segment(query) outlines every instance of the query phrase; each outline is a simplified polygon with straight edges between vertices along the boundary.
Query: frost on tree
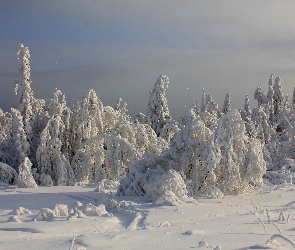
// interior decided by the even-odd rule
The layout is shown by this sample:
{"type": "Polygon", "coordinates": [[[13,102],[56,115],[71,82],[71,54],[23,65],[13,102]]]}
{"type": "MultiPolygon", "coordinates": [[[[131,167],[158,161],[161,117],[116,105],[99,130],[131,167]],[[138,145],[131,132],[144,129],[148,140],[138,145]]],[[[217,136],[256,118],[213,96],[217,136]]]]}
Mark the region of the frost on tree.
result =
{"type": "Polygon", "coordinates": [[[129,170],[129,168],[139,156],[137,152],[127,140],[118,136],[105,134],[90,139],[85,142],[84,143],[74,157],[72,163],[73,168],[75,172],[77,181],[88,182],[98,182],[104,180],[102,179],[118,180],[122,178],[126,175],[129,170]]]}
{"type": "Polygon", "coordinates": [[[166,89],[168,88],[169,81],[168,77],[164,75],[160,75],[160,76],[155,84],[153,89],[149,94],[149,100],[147,112],[147,117],[148,121],[151,126],[155,131],[157,135],[160,135],[162,129],[165,125],[167,120],[171,119],[169,112],[167,100],[165,96],[166,89]]]}
{"type": "MultiPolygon", "coordinates": [[[[153,156],[149,154],[145,155],[142,160],[136,162],[131,168],[126,178],[122,179],[118,191],[118,195],[139,195],[144,196],[148,195],[147,190],[144,188],[149,186],[149,181],[157,177],[150,177],[156,173],[164,176],[156,178],[164,178],[165,174],[168,170],[173,169],[181,175],[181,181],[185,181],[186,179],[199,178],[199,175],[192,173],[200,166],[202,155],[212,132],[206,127],[200,119],[192,121],[183,129],[177,132],[170,143],[170,147],[159,156],[153,156]],[[159,167],[161,167],[161,172],[158,171],[159,167]]],[[[172,192],[176,195],[173,190],[169,189],[167,185],[167,192],[172,192]]],[[[180,187],[181,183],[179,183],[180,187]]]]}
{"type": "Polygon", "coordinates": [[[61,119],[60,115],[57,114],[50,119],[41,134],[41,139],[40,146],[38,147],[36,156],[38,164],[38,173],[40,185],[50,186],[53,185],[74,185],[75,181],[74,173],[71,167],[69,162],[66,158],[62,152],[62,142],[60,137],[63,133],[64,125],[61,119]]]}
{"type": "MultiPolygon", "coordinates": [[[[125,178],[121,180],[118,190],[118,195],[137,195],[148,196],[146,188],[154,177],[150,176],[155,173],[160,166],[162,170],[162,175],[171,168],[178,172],[186,183],[190,195],[201,193],[211,197],[221,197],[225,194],[236,194],[245,192],[249,186],[255,186],[262,185],[262,178],[266,170],[262,152],[261,144],[255,139],[250,139],[246,134],[244,124],[238,112],[234,110],[219,120],[218,127],[215,133],[208,129],[200,119],[193,120],[175,135],[170,144],[170,148],[166,150],[159,156],[146,155],[142,160],[136,162],[130,169],[130,171],[125,178]]],[[[170,192],[174,190],[166,190],[170,192]]]]}
{"type": "Polygon", "coordinates": [[[24,129],[27,135],[29,140],[31,140],[32,134],[31,122],[32,122],[34,114],[33,111],[33,105],[35,101],[30,85],[31,84],[30,75],[30,64],[29,59],[30,55],[29,52],[28,47],[24,47],[24,44],[20,44],[17,49],[17,53],[18,59],[20,63],[20,75],[19,79],[15,82],[15,91],[19,96],[19,105],[18,109],[23,119],[24,129]]]}
{"type": "Polygon", "coordinates": [[[169,123],[167,124],[163,127],[159,136],[160,137],[162,138],[169,143],[170,143],[170,142],[176,133],[180,130],[178,126],[174,123],[169,123]]]}
{"type": "Polygon", "coordinates": [[[253,109],[251,119],[253,123],[255,128],[255,132],[256,138],[260,140],[261,143],[266,144],[270,143],[273,132],[273,131],[269,123],[269,120],[267,115],[262,107],[257,107],[253,109]]]}
{"type": "Polygon", "coordinates": [[[9,113],[4,113],[1,108],[0,111],[0,162],[1,162],[5,163],[14,168],[17,169],[17,167],[15,163],[16,154],[15,145],[13,137],[11,133],[12,129],[12,115],[9,113]]]}
{"type": "Polygon", "coordinates": [[[237,194],[245,192],[249,186],[259,186],[263,184],[263,180],[262,178],[266,171],[266,165],[263,157],[263,153],[261,145],[256,139],[247,137],[244,124],[237,109],[222,117],[219,121],[218,127],[215,133],[215,144],[217,148],[217,152],[220,158],[219,161],[218,166],[215,171],[217,176],[215,185],[225,194],[237,194]]]}
{"type": "Polygon", "coordinates": [[[206,95],[204,90],[203,88],[202,100],[201,105],[199,110],[196,110],[195,108],[195,117],[200,117],[204,123],[206,127],[210,129],[211,131],[215,131],[215,130],[217,126],[217,122],[221,115],[221,113],[218,109],[218,105],[217,104],[210,95],[206,95]]]}
{"type": "Polygon", "coordinates": [[[73,112],[71,122],[71,145],[72,151],[69,156],[69,160],[71,161],[73,157],[79,149],[81,145],[87,140],[91,138],[104,133],[106,125],[105,127],[106,122],[104,118],[104,108],[101,102],[98,98],[94,90],[90,90],[87,97],[79,99],[74,105],[72,112],[73,112]]]}
{"type": "Polygon", "coordinates": [[[128,172],[130,167],[135,161],[140,159],[145,152],[154,155],[160,155],[168,146],[167,142],[160,138],[158,138],[152,128],[146,124],[134,124],[136,125],[128,127],[134,132],[134,140],[130,140],[122,135],[130,134],[125,132],[120,135],[112,135],[104,134],[91,138],[83,143],[73,158],[72,165],[78,181],[89,182],[98,182],[106,178],[112,180],[119,180],[125,177],[128,172]]]}
{"type": "Polygon", "coordinates": [[[28,157],[25,157],[23,161],[20,165],[19,167],[18,182],[17,184],[19,188],[36,188],[37,186],[37,185],[32,175],[31,170],[32,163],[30,161],[28,157]]]}
{"type": "Polygon", "coordinates": [[[147,172],[152,172],[147,174],[149,177],[150,175],[149,182],[142,187],[146,190],[146,196],[148,202],[153,202],[156,204],[161,204],[176,205],[180,203],[187,202],[194,202],[194,200],[188,197],[188,193],[185,182],[180,174],[178,174],[175,170],[171,169],[164,171],[159,167],[156,169],[148,169],[147,172]]]}
{"type": "Polygon", "coordinates": [[[283,100],[284,99],[283,96],[282,91],[281,80],[279,76],[277,77],[276,77],[274,86],[273,88],[274,92],[273,99],[274,111],[275,119],[278,119],[279,114],[282,106],[283,100]]]}
{"type": "Polygon", "coordinates": [[[265,104],[267,100],[267,94],[262,90],[260,86],[256,89],[256,90],[254,94],[254,99],[257,100],[258,104],[258,107],[264,107],[265,104]]]}
{"type": "Polygon", "coordinates": [[[15,143],[15,147],[18,154],[16,161],[17,165],[17,166],[22,163],[25,157],[27,157],[30,151],[30,145],[27,139],[26,132],[25,134],[22,116],[18,110],[12,108],[11,111],[13,119],[12,128],[12,132],[15,143]]]}
{"type": "Polygon", "coordinates": [[[227,93],[225,98],[224,103],[222,110],[222,113],[226,114],[231,111],[230,95],[230,93],[227,93]]]}

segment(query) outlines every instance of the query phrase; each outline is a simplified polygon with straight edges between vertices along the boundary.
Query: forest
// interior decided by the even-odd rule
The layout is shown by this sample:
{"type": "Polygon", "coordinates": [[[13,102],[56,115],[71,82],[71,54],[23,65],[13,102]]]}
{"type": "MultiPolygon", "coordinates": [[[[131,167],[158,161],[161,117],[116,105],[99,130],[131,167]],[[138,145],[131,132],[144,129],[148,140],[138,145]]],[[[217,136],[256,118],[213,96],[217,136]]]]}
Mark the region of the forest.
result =
{"type": "Polygon", "coordinates": [[[36,99],[31,88],[29,53],[28,48],[21,44],[17,47],[17,57],[20,63],[19,76],[14,86],[19,105],[17,109],[11,108],[10,112],[3,112],[0,108],[0,185],[16,185],[20,187],[59,186],[68,186],[86,183],[117,183],[117,195],[146,196],[147,200],[158,204],[177,201],[190,201],[197,195],[214,198],[251,192],[253,188],[269,184],[278,184],[293,183],[295,167],[295,90],[292,97],[283,94],[280,77],[271,73],[266,92],[260,86],[254,91],[255,108],[250,109],[249,99],[246,95],[244,108],[235,109],[231,106],[230,93],[226,94],[223,107],[219,108],[214,99],[203,91],[201,100],[195,102],[185,114],[175,121],[171,116],[165,94],[170,79],[164,75],[159,76],[150,92],[146,112],[131,118],[128,114],[127,105],[120,98],[113,107],[103,105],[94,90],[90,90],[88,94],[69,105],[60,90],[56,89],[51,99],[36,99]]]}

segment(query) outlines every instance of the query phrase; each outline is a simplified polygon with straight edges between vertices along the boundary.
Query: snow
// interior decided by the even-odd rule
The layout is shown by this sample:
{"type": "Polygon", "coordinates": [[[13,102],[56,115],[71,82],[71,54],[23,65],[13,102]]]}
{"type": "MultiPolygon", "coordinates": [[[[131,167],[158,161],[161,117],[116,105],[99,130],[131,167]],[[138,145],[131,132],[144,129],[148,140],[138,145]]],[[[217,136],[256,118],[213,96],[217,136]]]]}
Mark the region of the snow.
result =
{"type": "Polygon", "coordinates": [[[73,249],[171,249],[294,249],[295,235],[295,186],[288,184],[263,186],[255,189],[250,195],[230,195],[223,199],[213,199],[197,197],[197,203],[183,203],[175,205],[157,205],[153,203],[147,203],[145,197],[133,196],[116,196],[116,189],[111,184],[107,190],[107,184],[102,191],[95,190],[96,185],[82,184],[78,186],[60,186],[32,188],[20,188],[13,186],[0,187],[0,249],[73,249]]]}

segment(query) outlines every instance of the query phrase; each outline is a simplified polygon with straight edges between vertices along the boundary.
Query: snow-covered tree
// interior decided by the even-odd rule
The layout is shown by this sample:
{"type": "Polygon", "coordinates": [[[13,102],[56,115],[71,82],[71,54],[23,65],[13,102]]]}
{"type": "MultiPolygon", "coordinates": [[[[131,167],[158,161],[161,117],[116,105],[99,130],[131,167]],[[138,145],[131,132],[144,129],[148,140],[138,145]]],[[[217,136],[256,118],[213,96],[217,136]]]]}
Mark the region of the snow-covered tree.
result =
{"type": "Polygon", "coordinates": [[[251,117],[251,111],[249,103],[249,99],[248,95],[246,95],[244,107],[244,117],[251,117]]]}
{"type": "Polygon", "coordinates": [[[266,144],[270,142],[272,137],[273,131],[269,123],[269,120],[267,115],[262,107],[255,107],[252,112],[251,121],[253,122],[255,129],[255,134],[257,139],[259,139],[262,144],[266,144]]]}
{"type": "Polygon", "coordinates": [[[222,113],[226,114],[231,111],[230,95],[230,93],[227,93],[225,99],[224,104],[222,109],[222,113]]]}
{"type": "MultiPolygon", "coordinates": [[[[204,174],[199,174],[202,170],[201,164],[203,157],[203,153],[208,143],[209,138],[212,133],[199,118],[191,121],[181,130],[176,133],[170,143],[170,147],[159,156],[153,156],[149,154],[145,155],[142,160],[138,161],[131,167],[129,172],[125,179],[122,180],[118,190],[118,194],[123,195],[147,195],[144,186],[148,184],[150,176],[148,175],[153,175],[153,171],[160,167],[163,173],[169,169],[173,169],[180,173],[183,178],[191,180],[199,187],[201,181],[202,182],[204,174]]],[[[196,191],[199,188],[195,187],[196,191]]]]}
{"type": "Polygon", "coordinates": [[[27,136],[24,129],[23,120],[21,115],[19,111],[15,109],[12,108],[11,111],[13,119],[12,128],[12,132],[15,143],[16,150],[18,153],[17,159],[16,160],[16,164],[17,166],[23,162],[25,157],[27,157],[30,151],[30,145],[27,139],[27,136]]]}
{"type": "Polygon", "coordinates": [[[23,120],[24,128],[29,140],[31,140],[32,134],[31,122],[33,121],[34,117],[33,107],[35,100],[33,93],[30,86],[31,82],[30,77],[30,64],[29,59],[30,55],[29,52],[28,47],[24,47],[23,43],[18,45],[17,52],[18,59],[20,63],[20,76],[18,80],[16,80],[15,87],[15,91],[19,96],[19,105],[18,109],[21,115],[23,120]]]}
{"type": "Polygon", "coordinates": [[[72,165],[76,175],[76,179],[79,181],[88,182],[98,182],[103,179],[118,180],[125,176],[129,170],[129,168],[139,156],[137,152],[127,140],[118,136],[104,134],[106,135],[100,135],[90,139],[84,142],[79,150],[76,154],[73,159],[72,165]]]}
{"type": "Polygon", "coordinates": [[[201,104],[200,111],[203,112],[207,111],[206,104],[206,96],[204,88],[202,90],[202,100],[201,104]]]}
{"type": "Polygon", "coordinates": [[[4,113],[1,108],[0,111],[0,162],[1,162],[5,163],[14,168],[17,169],[16,163],[14,159],[16,158],[15,145],[14,138],[13,140],[12,133],[12,116],[10,113],[6,112],[4,113]]]}
{"type": "Polygon", "coordinates": [[[39,147],[38,147],[36,156],[38,164],[38,174],[40,185],[73,185],[75,181],[74,173],[71,167],[69,162],[66,158],[62,152],[62,142],[60,138],[63,135],[64,125],[60,116],[57,114],[50,119],[41,134],[41,141],[39,147]]]}
{"type": "Polygon", "coordinates": [[[217,177],[216,185],[223,193],[236,194],[245,192],[250,185],[258,186],[263,184],[262,178],[266,170],[266,165],[263,156],[261,144],[254,138],[249,138],[246,134],[245,127],[238,111],[234,109],[233,111],[222,117],[219,121],[218,127],[215,133],[215,145],[220,156],[220,160],[218,164],[218,168],[216,169],[217,177]],[[250,147],[255,147],[255,151],[250,147]]]}
{"type": "Polygon", "coordinates": [[[32,163],[30,161],[28,157],[25,157],[23,162],[20,164],[19,168],[18,181],[17,183],[19,188],[36,188],[37,186],[37,185],[32,175],[31,170],[32,163]]]}
{"type": "Polygon", "coordinates": [[[218,104],[214,101],[211,95],[207,95],[206,100],[207,111],[211,114],[217,117],[218,119],[220,116],[220,112],[218,108],[218,104]]]}
{"type": "Polygon", "coordinates": [[[264,107],[265,102],[266,104],[267,98],[267,94],[262,90],[260,86],[258,87],[257,88],[254,94],[254,99],[257,100],[258,104],[258,107],[264,107]]]}
{"type": "Polygon", "coordinates": [[[256,139],[246,136],[245,126],[238,112],[235,110],[222,117],[219,121],[217,130],[214,134],[206,127],[200,118],[190,122],[174,136],[170,144],[170,148],[166,150],[159,156],[146,155],[142,160],[136,161],[125,178],[121,180],[118,190],[118,195],[139,195],[148,196],[149,191],[145,188],[150,186],[148,181],[154,179],[153,175],[157,172],[160,176],[170,169],[173,169],[178,172],[186,183],[190,194],[193,195],[198,193],[205,194],[212,197],[221,197],[225,194],[234,194],[246,192],[249,186],[263,185],[262,178],[265,172],[265,162],[263,158],[261,145],[256,139]]]}
{"type": "Polygon", "coordinates": [[[105,178],[113,180],[118,180],[124,177],[129,171],[130,166],[135,162],[133,161],[140,159],[144,153],[148,153],[152,155],[160,155],[168,146],[167,142],[161,138],[157,137],[155,132],[148,124],[135,124],[125,121],[125,124],[123,123],[121,128],[117,127],[117,134],[103,134],[89,139],[82,144],[73,159],[72,164],[74,170],[78,181],[89,182],[98,182],[105,178]]]}
{"type": "Polygon", "coordinates": [[[275,83],[273,89],[274,90],[273,99],[274,111],[275,119],[280,119],[278,118],[283,101],[284,100],[282,92],[281,80],[279,76],[277,78],[276,76],[275,83]]]}
{"type": "Polygon", "coordinates": [[[165,125],[167,120],[171,120],[171,119],[167,102],[165,95],[166,90],[168,87],[169,82],[169,78],[168,77],[164,75],[160,75],[157,81],[154,86],[153,90],[149,93],[149,100],[147,112],[147,116],[148,122],[158,135],[160,134],[162,129],[165,125]]]}
{"type": "Polygon", "coordinates": [[[71,161],[73,157],[79,149],[81,145],[87,140],[91,138],[104,133],[108,128],[109,123],[107,119],[105,119],[105,110],[102,103],[98,98],[94,90],[90,90],[87,97],[79,99],[74,105],[72,109],[72,115],[70,128],[71,132],[71,140],[70,138],[71,150],[72,150],[69,156],[69,160],[71,161]]]}

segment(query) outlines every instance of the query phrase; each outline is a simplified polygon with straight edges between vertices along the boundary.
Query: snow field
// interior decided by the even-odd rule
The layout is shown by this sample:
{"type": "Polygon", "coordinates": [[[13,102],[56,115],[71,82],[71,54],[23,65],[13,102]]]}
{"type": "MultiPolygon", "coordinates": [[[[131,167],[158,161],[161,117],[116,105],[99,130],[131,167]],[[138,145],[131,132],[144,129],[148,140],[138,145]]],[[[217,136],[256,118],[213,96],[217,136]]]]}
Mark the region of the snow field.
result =
{"type": "Polygon", "coordinates": [[[61,187],[17,188],[13,186],[1,188],[0,193],[0,249],[69,249],[74,241],[72,249],[82,248],[87,249],[217,249],[261,249],[265,249],[267,241],[269,249],[293,249],[292,245],[295,240],[295,200],[294,196],[295,188],[291,186],[269,186],[258,189],[251,195],[228,196],[224,199],[218,199],[198,198],[198,203],[183,203],[176,205],[159,206],[152,203],[146,203],[144,197],[131,196],[127,197],[115,196],[115,189],[108,192],[94,192],[95,187],[90,185],[85,186],[61,187]],[[76,214],[76,219],[70,219],[76,214]],[[83,216],[79,216],[79,211],[83,216]]]}

